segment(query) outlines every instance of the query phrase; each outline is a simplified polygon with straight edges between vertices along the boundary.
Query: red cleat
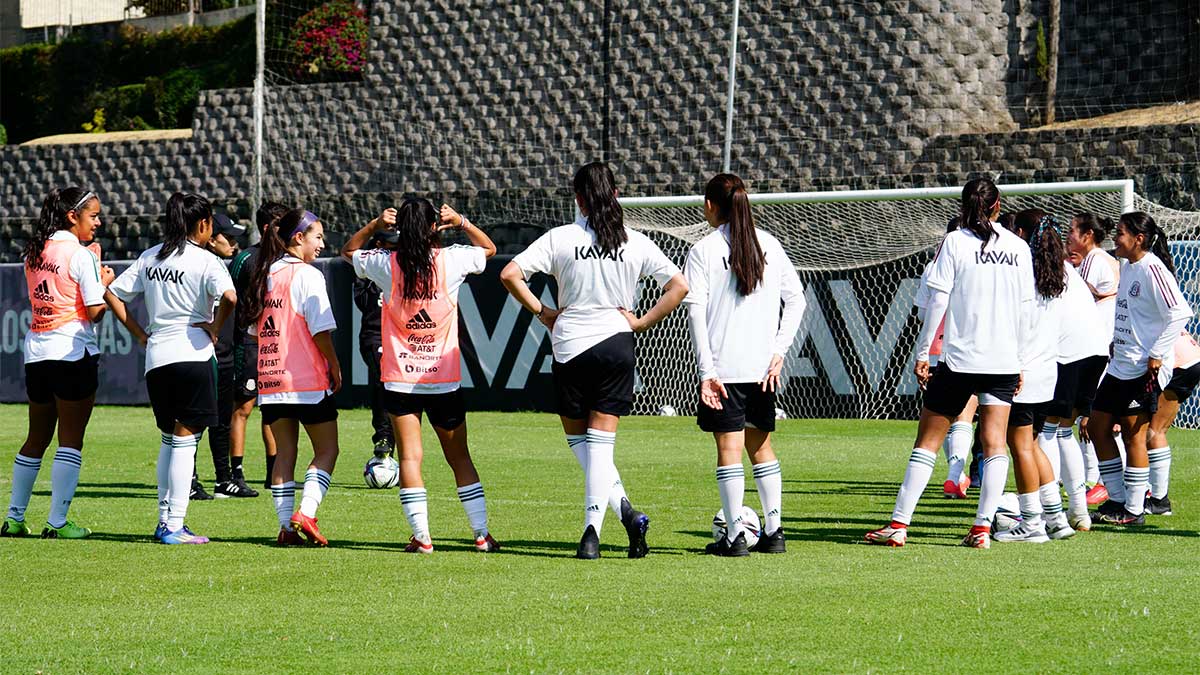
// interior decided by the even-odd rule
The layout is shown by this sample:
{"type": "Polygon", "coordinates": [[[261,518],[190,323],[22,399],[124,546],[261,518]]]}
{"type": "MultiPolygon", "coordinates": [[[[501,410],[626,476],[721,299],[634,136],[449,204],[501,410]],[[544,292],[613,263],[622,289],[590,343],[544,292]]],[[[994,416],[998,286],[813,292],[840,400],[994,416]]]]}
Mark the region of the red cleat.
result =
{"type": "Polygon", "coordinates": [[[1086,501],[1089,506],[1093,506],[1101,504],[1109,499],[1109,493],[1103,484],[1097,484],[1089,489],[1086,494],[1086,501]]]}
{"type": "Polygon", "coordinates": [[[890,525],[879,529],[871,531],[865,534],[864,538],[869,544],[883,545],[893,547],[901,547],[905,545],[907,536],[907,531],[906,527],[897,527],[890,525]]]}
{"type": "Polygon", "coordinates": [[[475,543],[476,550],[480,552],[494,552],[500,550],[500,546],[490,533],[481,538],[476,538],[475,543]]]}
{"type": "Polygon", "coordinates": [[[966,491],[970,484],[969,478],[963,477],[958,484],[950,480],[946,480],[943,485],[943,494],[945,498],[952,499],[967,499],[966,491]]]}
{"type": "Polygon", "coordinates": [[[989,528],[985,526],[973,526],[968,534],[962,541],[963,546],[980,549],[990,549],[991,538],[989,528]]]}
{"type": "Polygon", "coordinates": [[[317,519],[314,517],[308,517],[298,510],[291,518],[290,522],[294,530],[301,534],[312,544],[323,547],[328,545],[328,540],[322,535],[317,526],[317,519]]]}
{"type": "Polygon", "coordinates": [[[434,550],[432,544],[423,542],[414,537],[411,536],[409,544],[405,547],[404,552],[409,553],[432,554],[434,550]]]}
{"type": "Polygon", "coordinates": [[[299,533],[294,530],[290,530],[281,528],[277,537],[276,545],[282,547],[287,547],[304,546],[306,543],[299,533]]]}

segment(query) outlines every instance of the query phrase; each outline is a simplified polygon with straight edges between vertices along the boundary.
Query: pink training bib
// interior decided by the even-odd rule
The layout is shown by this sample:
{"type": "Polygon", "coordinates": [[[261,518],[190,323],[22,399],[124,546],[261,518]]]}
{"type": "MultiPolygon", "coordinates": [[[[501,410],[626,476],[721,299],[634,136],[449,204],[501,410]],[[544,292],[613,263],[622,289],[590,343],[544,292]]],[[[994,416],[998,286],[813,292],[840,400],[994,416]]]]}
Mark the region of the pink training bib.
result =
{"type": "Polygon", "coordinates": [[[458,340],[458,316],[456,304],[450,299],[445,282],[445,266],[442,252],[439,248],[434,254],[434,280],[432,298],[403,301],[403,278],[394,252],[391,257],[392,281],[390,299],[383,304],[382,325],[384,353],[381,362],[381,381],[386,382],[397,382],[409,384],[430,384],[460,381],[460,352],[458,340]]]}
{"type": "Polygon", "coordinates": [[[25,273],[32,312],[31,330],[35,332],[48,332],[75,320],[87,321],[88,317],[77,282],[69,276],[70,259],[82,246],[76,241],[47,240],[43,249],[41,262],[35,266],[26,261],[25,273]]]}
{"type": "Polygon", "coordinates": [[[1200,346],[1191,334],[1185,330],[1180,332],[1179,336],[1174,343],[1174,367],[1179,368],[1186,368],[1200,361],[1200,346]]]}
{"type": "Polygon", "coordinates": [[[295,273],[303,263],[294,262],[271,274],[263,311],[258,323],[258,393],[262,395],[290,392],[324,391],[330,386],[326,361],[315,344],[304,317],[292,305],[290,289],[295,273]]]}

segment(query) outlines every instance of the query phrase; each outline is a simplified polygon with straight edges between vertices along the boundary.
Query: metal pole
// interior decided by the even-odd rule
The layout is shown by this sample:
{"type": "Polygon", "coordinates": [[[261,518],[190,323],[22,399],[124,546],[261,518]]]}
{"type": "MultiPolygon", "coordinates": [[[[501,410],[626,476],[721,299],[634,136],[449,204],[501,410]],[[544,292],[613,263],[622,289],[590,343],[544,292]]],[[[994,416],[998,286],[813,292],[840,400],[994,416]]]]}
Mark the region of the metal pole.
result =
{"type": "Polygon", "coordinates": [[[731,160],[732,129],[734,113],[733,102],[735,87],[735,73],[736,67],[738,23],[740,6],[740,0],[734,0],[732,24],[730,40],[726,116],[724,153],[723,154],[723,172],[730,172],[731,160]]]}
{"type": "MultiPolygon", "coordinates": [[[[251,209],[256,212],[262,202],[263,180],[264,93],[266,0],[257,0],[256,17],[256,70],[253,99],[254,133],[254,161],[251,209]]],[[[251,239],[257,237],[257,228],[252,228],[251,239]]]]}

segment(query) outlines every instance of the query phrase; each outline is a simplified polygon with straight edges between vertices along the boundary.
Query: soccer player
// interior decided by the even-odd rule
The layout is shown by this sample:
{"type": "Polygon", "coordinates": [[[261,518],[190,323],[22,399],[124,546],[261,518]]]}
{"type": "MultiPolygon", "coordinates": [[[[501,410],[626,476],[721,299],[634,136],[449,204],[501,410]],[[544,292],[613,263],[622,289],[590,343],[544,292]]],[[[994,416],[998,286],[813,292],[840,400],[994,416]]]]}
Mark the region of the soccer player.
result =
{"type": "Polygon", "coordinates": [[[358,276],[369,279],[382,289],[382,356],[380,364],[384,406],[390,416],[399,448],[401,505],[413,533],[405,552],[428,554],[434,552],[428,522],[427,497],[422,475],[423,452],[420,417],[425,413],[437,435],[445,457],[454,474],[458,495],[473,531],[475,548],[483,553],[499,550],[499,545],[489,532],[483,485],[470,456],[467,440],[466,412],[460,388],[461,355],[458,344],[458,292],[468,275],[481,273],[496,249],[489,237],[446,204],[438,210],[426,199],[408,198],[397,209],[389,209],[355,233],[342,249],[358,276]],[[398,239],[394,251],[362,248],[375,234],[394,226],[398,239]],[[463,232],[472,245],[441,246],[439,233],[450,228],[463,232]]]}
{"type": "Polygon", "coordinates": [[[985,454],[981,471],[981,492],[974,524],[962,543],[973,548],[990,548],[990,526],[1007,477],[1006,433],[1012,398],[1019,388],[1026,357],[1021,347],[1021,335],[1028,335],[1035,292],[1029,244],[992,222],[1000,212],[1000,192],[991,180],[979,177],[966,183],[961,198],[962,227],[945,237],[927,281],[933,295],[917,346],[914,372],[926,391],[916,439],[889,525],[865,534],[869,543],[903,547],[915,507],[931,476],[936,458],[936,450],[973,393],[979,396],[980,432],[985,454]],[[931,374],[927,355],[942,318],[946,317],[943,359],[931,374]]]}
{"type": "Polygon", "coordinates": [[[1174,366],[1171,379],[1160,395],[1158,402],[1158,409],[1152,416],[1149,427],[1148,450],[1150,491],[1145,504],[1146,512],[1153,515],[1173,515],[1172,506],[1168,495],[1169,483],[1169,474],[1172,456],[1166,434],[1177,416],[1180,406],[1190,397],[1200,379],[1200,346],[1191,334],[1182,330],[1174,345],[1174,366]]]}
{"type": "Polygon", "coordinates": [[[40,217],[24,250],[25,274],[33,317],[23,345],[29,420],[27,438],[14,459],[11,496],[6,517],[0,527],[0,536],[21,537],[33,532],[24,520],[34,484],[57,425],[58,443],[51,470],[51,507],[41,534],[43,538],[79,539],[87,537],[92,531],[68,520],[68,511],[80,477],[84,434],[92,411],[98,382],[99,347],[94,324],[103,316],[105,287],[114,280],[111,268],[100,266],[97,256],[79,242],[92,240],[100,224],[101,203],[95,193],[78,187],[51,190],[43,202],[40,217]]]}
{"type": "Polygon", "coordinates": [[[1099,507],[1093,519],[1116,525],[1140,525],[1144,523],[1145,496],[1149,486],[1147,434],[1150,419],[1157,409],[1159,392],[1170,382],[1174,357],[1174,343],[1193,313],[1177,285],[1166,235],[1150,216],[1141,212],[1129,212],[1120,217],[1114,238],[1117,256],[1123,259],[1116,301],[1113,356],[1097,393],[1088,426],[1099,460],[1099,469],[1110,498],[1099,507]],[[1121,457],[1110,432],[1116,421],[1125,437],[1126,463],[1123,473],[1121,457]]]}
{"type": "MultiPolygon", "coordinates": [[[[359,337],[359,353],[367,368],[367,382],[370,391],[373,456],[380,458],[394,454],[395,444],[392,423],[383,404],[385,387],[381,379],[380,364],[383,352],[382,319],[383,296],[381,288],[368,278],[356,278],[353,283],[353,299],[361,314],[359,337]]],[[[386,229],[374,233],[366,246],[371,249],[395,250],[395,231],[386,229]]]]}
{"type": "Polygon", "coordinates": [[[1042,543],[1055,539],[1065,539],[1075,534],[1063,512],[1061,494],[1049,459],[1035,441],[1033,428],[1041,425],[1047,407],[1054,398],[1058,371],[1057,360],[1065,316],[1063,295],[1068,283],[1062,230],[1057,221],[1040,209],[1029,209],[1016,214],[1011,230],[1030,245],[1032,257],[1032,270],[1036,294],[1029,332],[1023,334],[1020,349],[1025,353],[1024,378],[1021,389],[1014,396],[1008,422],[1008,442],[1014,461],[1021,521],[1015,527],[994,533],[995,541],[1042,543]]]}
{"type": "Polygon", "coordinates": [[[330,333],[337,328],[323,274],[310,264],[325,247],[323,225],[314,213],[296,208],[266,227],[254,265],[245,302],[245,320],[257,326],[257,400],[264,423],[270,425],[276,448],[271,490],[280,528],[276,541],[279,546],[301,545],[306,538],[311,545],[326,546],[328,541],[318,528],[316,513],[328,489],[338,454],[337,411],[332,395],[342,388],[342,374],[330,333]],[[303,425],[313,447],[314,456],[306,470],[300,507],[293,512],[295,497],[294,471],[298,456],[299,426],[303,425]]]}
{"type": "Polygon", "coordinates": [[[706,552],[720,556],[749,556],[741,519],[745,481],[742,452],[749,454],[765,520],[755,552],[785,553],[786,545],[781,523],[782,482],[779,462],[771,445],[770,433],[775,430],[775,401],[784,359],[798,329],[805,309],[804,290],[794,267],[775,236],[754,227],[748,195],[743,180],[732,174],[718,174],[708,182],[705,192],[705,219],[714,230],[694,245],[688,255],[684,273],[690,290],[684,301],[688,307],[690,332],[700,375],[700,403],[697,414],[699,428],[713,434],[717,447],[717,487],[727,523],[726,537],[708,546],[706,552]]]}
{"type": "Polygon", "coordinates": [[[110,285],[105,298],[115,315],[146,348],[146,383],[157,426],[162,433],[157,466],[158,498],[158,523],[154,537],[163,544],[207,544],[207,538],[194,534],[185,524],[196,451],[204,429],[217,423],[215,340],[238,300],[224,263],[204,248],[213,232],[212,209],[208,200],[197,194],[174,193],[168,200],[164,242],[148,249],[110,285]],[[149,319],[149,335],[126,310],[125,303],[144,293],[149,319]]]}
{"type": "Polygon", "coordinates": [[[619,514],[629,538],[628,557],[639,558],[648,554],[645,538],[650,518],[630,505],[613,459],[618,419],[631,413],[635,362],[634,334],[648,330],[678,306],[689,290],[681,272],[647,236],[625,227],[613,174],[606,164],[597,161],[579,168],[572,181],[579,214],[574,223],[550,229],[503,269],[500,278],[510,293],[550,330],[557,405],[567,442],[585,473],[584,531],[575,556],[582,559],[597,559],[605,504],[619,514]],[[551,275],[558,281],[558,310],[545,306],[530,290],[525,280],[537,272],[551,275]],[[630,311],[637,301],[638,281],[651,275],[664,289],[654,306],[640,318],[630,311]]]}

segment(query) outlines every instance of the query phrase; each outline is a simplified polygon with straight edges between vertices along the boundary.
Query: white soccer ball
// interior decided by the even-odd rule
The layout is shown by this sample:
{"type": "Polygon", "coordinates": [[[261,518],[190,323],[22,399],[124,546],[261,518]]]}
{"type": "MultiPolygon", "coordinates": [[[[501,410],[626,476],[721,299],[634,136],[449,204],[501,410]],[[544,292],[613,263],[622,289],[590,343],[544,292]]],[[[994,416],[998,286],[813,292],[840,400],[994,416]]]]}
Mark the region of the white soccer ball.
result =
{"type": "Polygon", "coordinates": [[[368,488],[382,489],[393,488],[397,486],[399,481],[399,464],[390,456],[372,457],[366,464],[363,471],[364,481],[368,488]]]}
{"type": "Polygon", "coordinates": [[[775,407],[775,420],[786,420],[787,416],[786,412],[783,408],[775,407]]]}
{"type": "Polygon", "coordinates": [[[996,532],[1006,531],[1018,525],[1022,521],[1018,496],[1015,493],[1007,492],[1002,495],[993,520],[993,530],[996,532]]]}
{"type": "Polygon", "coordinates": [[[664,405],[659,408],[658,415],[663,416],[672,417],[677,416],[677,411],[673,406],[669,405],[664,405]]]}
{"type": "MultiPolygon", "coordinates": [[[[742,510],[742,527],[748,549],[752,547],[758,542],[760,535],[760,521],[756,512],[751,507],[743,505],[742,510]]],[[[727,525],[724,512],[722,507],[714,516],[712,520],[712,531],[715,542],[720,542],[726,535],[727,525]]]]}

